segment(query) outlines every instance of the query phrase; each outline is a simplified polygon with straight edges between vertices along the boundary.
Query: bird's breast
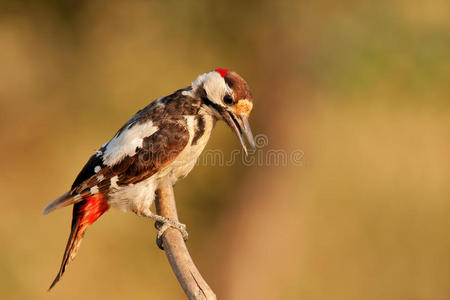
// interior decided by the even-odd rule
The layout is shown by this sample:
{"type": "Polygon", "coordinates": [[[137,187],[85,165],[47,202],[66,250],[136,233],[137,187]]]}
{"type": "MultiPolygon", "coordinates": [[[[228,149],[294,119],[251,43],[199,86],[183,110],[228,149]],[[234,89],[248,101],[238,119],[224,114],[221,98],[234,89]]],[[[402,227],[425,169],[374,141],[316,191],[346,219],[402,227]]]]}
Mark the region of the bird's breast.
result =
{"type": "Polygon", "coordinates": [[[211,115],[190,115],[185,117],[186,119],[187,128],[189,132],[189,141],[186,147],[172,163],[168,166],[167,174],[172,182],[175,183],[178,178],[186,176],[196,164],[198,158],[204,149],[210,137],[216,121],[211,115]]]}

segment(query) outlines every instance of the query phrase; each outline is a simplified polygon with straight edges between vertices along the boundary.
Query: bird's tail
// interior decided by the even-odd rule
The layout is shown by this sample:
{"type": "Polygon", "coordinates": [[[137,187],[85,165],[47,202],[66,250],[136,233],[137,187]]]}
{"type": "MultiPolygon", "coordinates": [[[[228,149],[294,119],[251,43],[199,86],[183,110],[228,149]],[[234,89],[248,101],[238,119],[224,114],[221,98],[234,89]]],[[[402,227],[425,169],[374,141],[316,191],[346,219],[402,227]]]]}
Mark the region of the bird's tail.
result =
{"type": "Polygon", "coordinates": [[[105,198],[102,194],[96,194],[85,199],[75,204],[73,210],[73,216],[70,235],[65,250],[60,268],[56,277],[49,288],[49,290],[53,288],[56,283],[60,280],[68,264],[75,258],[85,232],[88,226],[96,221],[109,207],[105,198]]]}

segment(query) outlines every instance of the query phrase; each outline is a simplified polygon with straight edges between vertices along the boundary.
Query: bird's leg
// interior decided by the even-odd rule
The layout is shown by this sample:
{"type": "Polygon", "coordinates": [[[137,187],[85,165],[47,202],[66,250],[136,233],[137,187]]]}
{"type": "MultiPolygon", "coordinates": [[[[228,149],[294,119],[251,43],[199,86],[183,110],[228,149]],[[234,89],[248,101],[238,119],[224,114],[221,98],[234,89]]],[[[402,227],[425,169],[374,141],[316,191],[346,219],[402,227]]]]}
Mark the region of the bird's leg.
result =
{"type": "Polygon", "coordinates": [[[188,233],[186,229],[186,225],[174,220],[168,219],[168,218],[152,213],[149,209],[144,211],[141,215],[152,219],[155,220],[155,226],[158,231],[157,233],[157,237],[156,242],[159,248],[163,250],[165,250],[163,248],[162,237],[166,230],[171,227],[177,229],[181,232],[182,235],[184,240],[187,241],[188,237],[188,233]]]}

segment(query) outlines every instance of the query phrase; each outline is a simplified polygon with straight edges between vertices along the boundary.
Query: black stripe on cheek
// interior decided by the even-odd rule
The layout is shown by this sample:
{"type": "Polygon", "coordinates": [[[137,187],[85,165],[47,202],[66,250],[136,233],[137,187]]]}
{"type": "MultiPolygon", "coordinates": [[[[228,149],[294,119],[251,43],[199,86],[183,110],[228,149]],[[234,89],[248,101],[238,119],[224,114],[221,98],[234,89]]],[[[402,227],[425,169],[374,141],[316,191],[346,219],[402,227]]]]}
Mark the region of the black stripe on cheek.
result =
{"type": "MultiPolygon", "coordinates": [[[[206,92],[204,92],[205,96],[201,96],[201,100],[203,104],[208,106],[216,110],[217,112],[222,113],[224,109],[219,105],[215,103],[213,103],[210,99],[206,97],[206,92]]],[[[204,91],[204,89],[202,88],[200,89],[204,91]]]]}
{"type": "Polygon", "coordinates": [[[223,108],[219,105],[215,103],[212,102],[207,96],[207,94],[203,86],[202,86],[198,88],[196,93],[199,98],[201,99],[202,103],[213,108],[219,112],[222,112],[223,108]]]}
{"type": "Polygon", "coordinates": [[[204,116],[197,116],[196,118],[197,122],[195,130],[195,134],[193,139],[191,145],[196,145],[198,141],[203,135],[205,131],[205,121],[203,117],[204,116]]]}

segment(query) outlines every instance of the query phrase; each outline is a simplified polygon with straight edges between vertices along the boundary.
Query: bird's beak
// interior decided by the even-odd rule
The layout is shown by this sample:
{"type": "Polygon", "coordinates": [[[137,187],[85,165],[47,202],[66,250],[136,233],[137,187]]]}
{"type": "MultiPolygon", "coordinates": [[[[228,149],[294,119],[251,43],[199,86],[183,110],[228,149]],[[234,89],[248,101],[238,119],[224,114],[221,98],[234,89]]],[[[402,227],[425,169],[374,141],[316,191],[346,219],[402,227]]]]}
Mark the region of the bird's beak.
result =
{"type": "Polygon", "coordinates": [[[248,142],[253,150],[255,149],[255,142],[251,130],[246,114],[236,114],[230,111],[226,110],[222,112],[222,115],[227,124],[231,127],[238,137],[241,144],[246,155],[248,155],[248,151],[246,145],[244,141],[244,133],[248,142]]]}

